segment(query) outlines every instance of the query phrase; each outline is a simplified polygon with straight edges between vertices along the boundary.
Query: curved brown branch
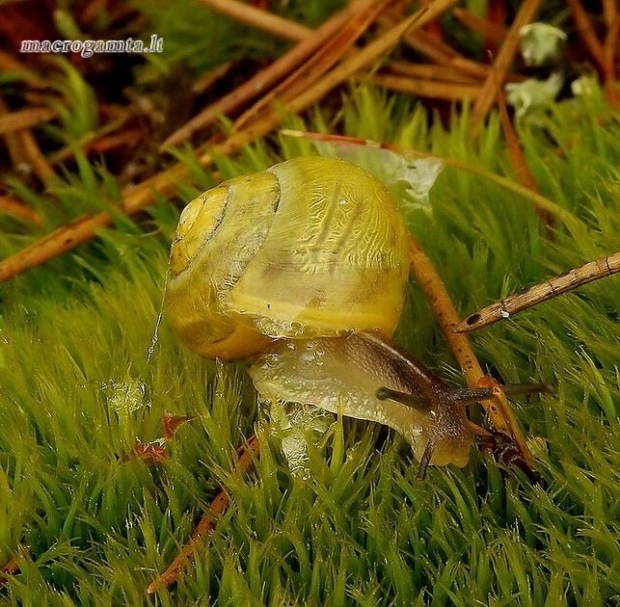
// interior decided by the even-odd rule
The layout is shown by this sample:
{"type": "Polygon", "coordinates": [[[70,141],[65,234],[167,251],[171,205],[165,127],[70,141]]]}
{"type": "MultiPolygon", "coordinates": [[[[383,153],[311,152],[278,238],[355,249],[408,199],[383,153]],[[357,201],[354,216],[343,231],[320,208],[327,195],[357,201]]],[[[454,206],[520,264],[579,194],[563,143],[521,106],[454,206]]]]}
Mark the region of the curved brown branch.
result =
{"type": "MultiPolygon", "coordinates": [[[[477,360],[469,342],[463,334],[454,331],[460,320],[443,282],[417,240],[411,237],[410,244],[411,270],[418,283],[425,293],[431,307],[456,359],[464,374],[469,387],[477,387],[486,376],[477,360]]],[[[535,462],[524,435],[511,409],[504,392],[493,399],[481,402],[495,430],[510,437],[516,446],[526,468],[530,470],[534,470],[535,462]]]]}

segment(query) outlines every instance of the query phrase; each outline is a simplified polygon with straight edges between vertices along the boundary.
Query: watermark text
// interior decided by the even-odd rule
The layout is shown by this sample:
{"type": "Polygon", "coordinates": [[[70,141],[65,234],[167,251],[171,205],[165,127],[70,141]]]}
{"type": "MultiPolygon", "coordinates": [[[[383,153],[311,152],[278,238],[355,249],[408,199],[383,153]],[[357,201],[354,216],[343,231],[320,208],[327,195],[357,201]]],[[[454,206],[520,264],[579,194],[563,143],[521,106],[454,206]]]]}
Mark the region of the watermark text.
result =
{"type": "Polygon", "coordinates": [[[96,53],[163,53],[163,39],[155,34],[150,36],[150,43],[130,38],[122,40],[25,40],[21,42],[20,52],[25,53],[77,53],[84,58],[89,58],[96,53]]]}

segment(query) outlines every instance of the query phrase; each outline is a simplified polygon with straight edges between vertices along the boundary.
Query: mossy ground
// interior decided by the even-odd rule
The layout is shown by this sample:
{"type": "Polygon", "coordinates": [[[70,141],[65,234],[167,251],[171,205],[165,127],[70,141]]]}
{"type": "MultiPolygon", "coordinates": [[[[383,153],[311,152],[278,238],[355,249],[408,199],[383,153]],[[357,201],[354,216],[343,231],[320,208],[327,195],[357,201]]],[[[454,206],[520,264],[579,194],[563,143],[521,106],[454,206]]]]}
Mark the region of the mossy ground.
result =
{"type": "MultiPolygon", "coordinates": [[[[620,602],[620,517],[619,278],[607,278],[472,336],[482,362],[507,383],[534,380],[554,383],[558,392],[518,402],[516,414],[528,434],[541,438],[537,455],[542,482],[534,485],[517,470],[500,470],[490,457],[474,453],[467,469],[432,469],[426,481],[416,481],[417,466],[404,442],[382,427],[341,419],[310,452],[307,477],[292,476],[256,400],[242,365],[219,365],[184,352],[164,321],[153,340],[164,287],[168,245],[177,215],[171,204],[161,200],[145,230],[123,223],[94,242],[2,286],[0,333],[0,562],[5,562],[23,545],[29,549],[0,595],[1,603],[16,605],[513,605],[600,605],[620,602]],[[227,487],[233,503],[177,587],[153,597],[145,595],[146,585],[168,564],[221,484],[227,487]],[[163,414],[192,416],[169,444],[169,457],[156,467],[128,457],[136,443],[161,438],[163,414]],[[256,430],[261,442],[261,459],[247,478],[232,472],[235,447],[256,430]]],[[[528,201],[472,174],[445,168],[430,194],[432,210],[407,210],[410,226],[430,254],[463,315],[527,285],[618,249],[620,238],[620,122],[595,93],[584,103],[565,102],[552,107],[520,130],[521,142],[542,192],[576,217],[569,230],[561,221],[545,227],[528,201]]],[[[373,91],[362,90],[351,97],[345,121],[348,134],[396,141],[509,175],[511,170],[495,116],[476,143],[468,135],[467,115],[453,118],[448,129],[428,128],[425,114],[408,103],[394,102],[373,91]]],[[[419,288],[413,284],[397,338],[409,351],[456,382],[457,372],[419,288]]],[[[273,138],[219,164],[222,176],[255,170],[301,151],[293,141],[273,138]]],[[[4,254],[21,247],[29,237],[1,236],[0,247],[4,254]]]]}

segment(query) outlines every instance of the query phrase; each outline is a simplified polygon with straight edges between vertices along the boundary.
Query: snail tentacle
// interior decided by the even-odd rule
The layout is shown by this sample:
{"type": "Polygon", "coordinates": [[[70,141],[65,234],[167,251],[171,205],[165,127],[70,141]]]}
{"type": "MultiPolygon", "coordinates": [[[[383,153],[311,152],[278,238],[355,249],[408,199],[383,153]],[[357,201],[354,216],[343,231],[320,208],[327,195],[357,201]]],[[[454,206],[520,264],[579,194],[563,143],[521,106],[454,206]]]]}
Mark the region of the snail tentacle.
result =
{"type": "Polygon", "coordinates": [[[427,411],[431,404],[428,398],[420,394],[411,394],[395,390],[382,386],[376,391],[376,398],[382,401],[388,399],[396,401],[423,412],[427,411]]]}

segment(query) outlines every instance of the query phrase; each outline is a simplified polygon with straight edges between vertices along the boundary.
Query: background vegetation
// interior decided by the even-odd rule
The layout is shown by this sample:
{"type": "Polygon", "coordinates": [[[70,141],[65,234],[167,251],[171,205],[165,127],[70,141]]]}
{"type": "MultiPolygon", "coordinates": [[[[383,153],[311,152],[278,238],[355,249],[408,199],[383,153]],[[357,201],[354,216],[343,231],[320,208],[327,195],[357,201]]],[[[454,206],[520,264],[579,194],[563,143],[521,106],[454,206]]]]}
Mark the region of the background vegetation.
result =
{"type": "MultiPolygon", "coordinates": [[[[426,482],[416,481],[417,465],[403,440],[381,427],[339,418],[319,441],[311,439],[307,475],[292,475],[242,366],[200,360],[182,349],[164,321],[159,325],[169,243],[182,203],[220,179],[262,169],[285,157],[313,152],[308,145],[274,131],[205,167],[200,129],[171,155],[159,150],[160,143],[202,105],[216,99],[288,48],[288,44],[190,3],[96,3],[98,9],[47,5],[54,22],[29,16],[25,2],[0,6],[21,24],[46,38],[112,38],[163,36],[165,53],[156,56],[30,57],[16,53],[17,27],[3,26],[2,116],[4,185],[0,252],[9,260],[29,245],[40,251],[48,236],[85,214],[111,213],[114,225],[69,251],[4,282],[0,288],[0,563],[6,563],[0,602],[10,605],[509,605],[611,605],[620,603],[620,387],[617,277],[610,277],[471,336],[484,367],[507,383],[535,380],[554,383],[558,392],[516,403],[516,415],[533,442],[541,481],[535,485],[517,469],[503,469],[489,456],[474,452],[466,469],[432,469],[426,482]],[[150,596],[144,589],[169,564],[222,484],[233,502],[176,587],[150,596]],[[130,220],[122,207],[125,194],[173,165],[177,158],[188,172],[182,180],[164,179],[166,187],[130,220]],[[262,454],[249,476],[235,472],[235,448],[256,431],[262,454]],[[184,102],[182,97],[201,76],[229,61],[227,76],[184,102]],[[36,120],[7,127],[6,116],[42,108],[48,111],[36,120]],[[171,434],[161,424],[176,418],[192,417],[171,434]]],[[[544,222],[528,199],[465,171],[445,167],[430,193],[430,207],[406,207],[406,219],[435,265],[463,316],[520,288],[617,250],[620,239],[620,120],[608,71],[590,72],[567,8],[548,2],[539,13],[571,34],[563,65],[569,83],[578,68],[593,74],[587,94],[575,97],[568,91],[514,122],[523,164],[516,163],[498,112],[493,110],[475,138],[471,135],[476,109],[456,98],[427,100],[350,80],[300,116],[280,109],[284,125],[390,141],[455,159],[519,181],[526,166],[540,192],[573,217],[544,222]]],[[[457,385],[461,379],[419,287],[413,283],[396,339],[412,353],[457,385]]],[[[484,64],[485,35],[468,34],[446,13],[440,24],[446,42],[484,64]]],[[[339,7],[318,2],[274,5],[273,10],[312,28],[339,7]]],[[[509,3],[475,8],[482,16],[502,7],[507,25],[516,13],[509,3]]],[[[228,122],[211,127],[210,150],[230,130],[228,122]]],[[[605,11],[590,16],[603,29],[605,11]]]]}

